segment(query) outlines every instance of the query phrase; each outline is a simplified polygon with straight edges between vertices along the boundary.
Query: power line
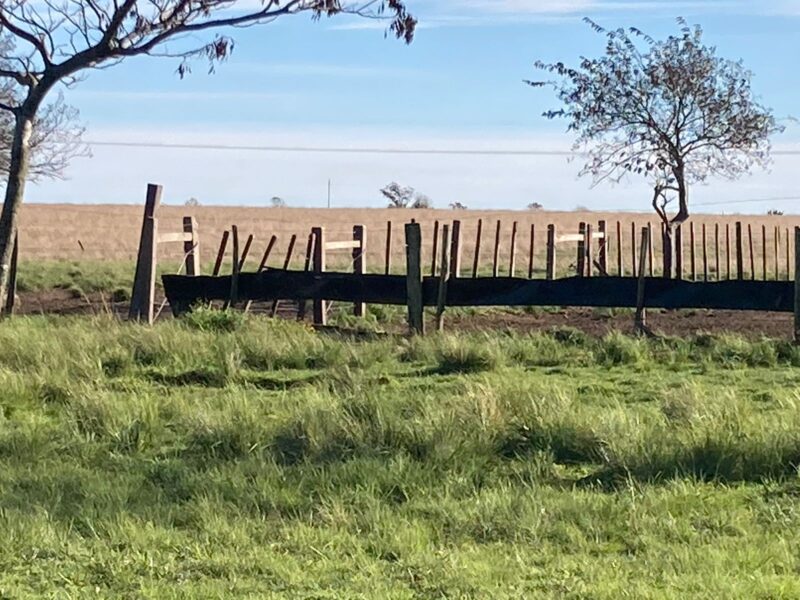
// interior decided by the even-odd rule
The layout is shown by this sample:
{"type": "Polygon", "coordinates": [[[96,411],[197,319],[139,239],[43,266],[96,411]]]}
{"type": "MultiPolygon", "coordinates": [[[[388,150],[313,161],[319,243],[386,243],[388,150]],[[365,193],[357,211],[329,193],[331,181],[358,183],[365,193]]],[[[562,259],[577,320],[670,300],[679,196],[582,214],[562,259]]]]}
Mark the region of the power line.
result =
{"type": "Polygon", "coordinates": [[[692,205],[696,207],[707,206],[718,206],[734,204],[755,203],[770,202],[793,201],[800,201],[800,196],[784,196],[780,197],[759,198],[722,201],[698,203],[692,205]]]}
{"type": "MultiPolygon", "coordinates": [[[[586,153],[565,150],[545,149],[476,149],[472,148],[450,149],[371,147],[339,147],[305,146],[238,145],[216,144],[153,142],[111,141],[88,140],[85,144],[98,147],[123,147],[136,148],[235,151],[341,154],[385,154],[408,155],[503,156],[582,156],[586,153]]],[[[800,149],[796,150],[778,150],[771,153],[776,156],[800,156],[800,149]]]]}

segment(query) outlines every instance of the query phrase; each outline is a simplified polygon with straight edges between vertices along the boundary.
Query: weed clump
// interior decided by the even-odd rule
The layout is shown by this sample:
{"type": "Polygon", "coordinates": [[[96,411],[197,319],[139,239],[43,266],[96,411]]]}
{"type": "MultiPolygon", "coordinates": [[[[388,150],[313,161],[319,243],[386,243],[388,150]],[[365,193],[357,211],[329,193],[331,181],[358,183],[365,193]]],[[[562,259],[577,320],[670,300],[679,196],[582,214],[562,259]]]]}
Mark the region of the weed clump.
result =
{"type": "Polygon", "coordinates": [[[182,321],[189,327],[200,331],[221,333],[228,332],[235,332],[242,328],[246,319],[244,313],[237,311],[226,311],[205,307],[199,306],[182,316],[182,321]]]}

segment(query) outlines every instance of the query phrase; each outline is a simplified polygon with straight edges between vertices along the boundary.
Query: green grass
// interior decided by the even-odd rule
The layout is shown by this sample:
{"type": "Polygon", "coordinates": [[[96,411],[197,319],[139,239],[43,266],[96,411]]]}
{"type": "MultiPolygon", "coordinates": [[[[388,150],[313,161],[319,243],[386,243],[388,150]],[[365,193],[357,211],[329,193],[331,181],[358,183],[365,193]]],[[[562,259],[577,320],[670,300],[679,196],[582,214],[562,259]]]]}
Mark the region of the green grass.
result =
{"type": "Polygon", "coordinates": [[[494,334],[432,336],[422,339],[318,334],[298,324],[200,311],[187,320],[145,328],[106,319],[18,318],[0,326],[0,597],[215,598],[791,598],[800,596],[800,482],[796,471],[800,460],[800,351],[784,342],[716,336],[650,341],[614,335],[598,340],[568,328],[537,335],[494,334]]]}

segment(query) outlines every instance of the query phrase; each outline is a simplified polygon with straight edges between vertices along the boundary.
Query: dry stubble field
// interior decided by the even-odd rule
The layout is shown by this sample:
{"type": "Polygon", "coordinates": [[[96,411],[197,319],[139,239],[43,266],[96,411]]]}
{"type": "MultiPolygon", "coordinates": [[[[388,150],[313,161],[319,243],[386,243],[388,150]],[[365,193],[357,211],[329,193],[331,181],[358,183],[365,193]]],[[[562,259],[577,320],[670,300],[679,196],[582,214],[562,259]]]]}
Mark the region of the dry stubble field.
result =
{"type": "MultiPolygon", "coordinates": [[[[233,224],[237,225],[243,237],[254,234],[253,255],[260,255],[272,235],[277,235],[278,241],[270,263],[275,266],[281,263],[292,234],[299,236],[293,266],[301,265],[306,239],[312,226],[324,226],[328,240],[349,239],[354,224],[365,224],[368,234],[368,264],[375,269],[383,266],[386,241],[387,220],[394,222],[392,252],[394,265],[399,266],[403,263],[402,225],[413,218],[422,224],[425,249],[429,261],[434,220],[446,222],[458,217],[462,222],[464,269],[471,269],[478,219],[484,220],[480,261],[483,268],[490,268],[497,220],[502,222],[500,254],[501,274],[508,269],[512,223],[518,221],[517,262],[520,271],[526,270],[531,226],[536,225],[535,251],[537,272],[543,268],[547,225],[555,223],[558,233],[576,233],[581,220],[596,225],[599,220],[605,219],[612,234],[609,247],[611,265],[616,262],[616,243],[614,230],[618,220],[622,225],[623,252],[626,268],[630,268],[631,240],[631,224],[641,227],[649,222],[657,227],[657,220],[653,214],[583,212],[414,210],[351,208],[332,209],[310,208],[205,207],[161,206],[159,215],[161,231],[180,231],[182,216],[191,215],[197,217],[201,235],[201,258],[204,263],[213,260],[223,231],[233,224]]],[[[25,259],[48,260],[134,260],[143,209],[138,205],[97,205],[29,204],[23,208],[20,226],[20,239],[25,259]]],[[[791,216],[697,215],[691,219],[695,223],[698,265],[701,255],[701,226],[705,223],[708,230],[708,252],[713,272],[713,232],[715,223],[720,225],[723,272],[725,259],[725,225],[729,224],[733,236],[733,225],[738,219],[752,226],[757,275],[761,268],[761,227],[766,225],[767,237],[768,271],[773,272],[775,226],[781,229],[781,269],[785,271],[785,232],[800,223],[800,219],[791,216]]],[[[559,245],[559,265],[565,269],[574,260],[575,244],[559,245]]],[[[182,250],[176,245],[168,245],[159,250],[165,260],[180,260],[182,250]]],[[[688,231],[684,231],[684,244],[688,262],[688,231]]],[[[660,250],[656,244],[656,260],[660,250]]]]}

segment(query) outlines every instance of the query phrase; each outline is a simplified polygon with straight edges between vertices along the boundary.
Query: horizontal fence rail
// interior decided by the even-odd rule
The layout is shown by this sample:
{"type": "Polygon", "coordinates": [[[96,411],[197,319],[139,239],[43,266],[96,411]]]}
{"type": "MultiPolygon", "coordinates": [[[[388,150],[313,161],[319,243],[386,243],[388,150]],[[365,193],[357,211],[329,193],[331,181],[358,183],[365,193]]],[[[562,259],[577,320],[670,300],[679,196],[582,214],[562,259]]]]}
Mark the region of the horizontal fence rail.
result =
{"type": "MultiPolygon", "coordinates": [[[[569,306],[637,308],[637,279],[633,277],[605,277],[599,278],[577,277],[549,280],[502,277],[452,278],[447,283],[447,306],[569,306]]],[[[308,300],[329,300],[345,302],[403,305],[407,303],[407,276],[401,275],[302,272],[277,270],[258,273],[242,273],[238,275],[237,298],[241,301],[308,300]]],[[[644,282],[644,306],[650,308],[679,309],[713,309],[794,312],[795,282],[771,281],[731,280],[715,282],[691,282],[683,280],[645,277],[644,282]]],[[[233,277],[163,275],[164,291],[175,313],[181,313],[197,303],[229,299],[233,277]]],[[[422,281],[422,298],[424,306],[436,307],[440,277],[424,277],[422,281]]]]}

